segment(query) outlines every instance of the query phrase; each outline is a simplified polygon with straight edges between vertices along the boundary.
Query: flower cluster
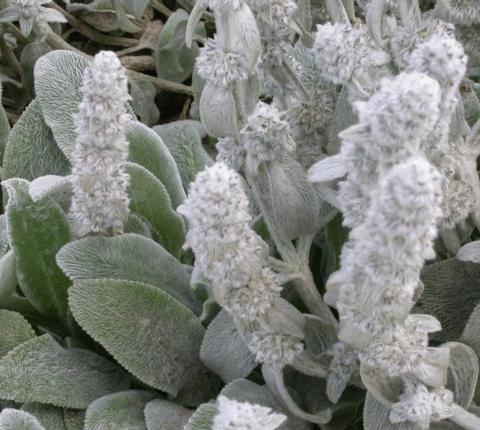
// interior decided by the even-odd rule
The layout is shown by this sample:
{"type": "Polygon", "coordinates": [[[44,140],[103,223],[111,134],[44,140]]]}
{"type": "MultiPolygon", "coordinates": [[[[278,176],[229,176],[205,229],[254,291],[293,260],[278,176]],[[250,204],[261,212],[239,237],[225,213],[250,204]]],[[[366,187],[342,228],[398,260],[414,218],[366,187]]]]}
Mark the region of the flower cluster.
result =
{"type": "MultiPolygon", "coordinates": [[[[303,336],[300,329],[295,337],[282,332],[282,327],[278,325],[274,316],[279,312],[278,307],[284,308],[280,293],[281,289],[279,279],[267,265],[268,247],[263,241],[250,227],[251,216],[248,211],[248,199],[239,175],[224,164],[218,162],[198,174],[191,186],[188,199],[176,209],[188,219],[189,229],[185,246],[193,248],[196,258],[196,268],[211,281],[215,299],[233,316],[236,325],[250,348],[260,362],[270,361],[291,362],[303,349],[301,342],[303,336]]],[[[296,309],[292,307],[288,310],[297,314],[296,309]]]]}
{"type": "Polygon", "coordinates": [[[71,156],[72,162],[72,179],[73,193],[70,215],[76,234],[82,236],[91,233],[116,234],[121,233],[129,212],[128,184],[130,179],[123,169],[128,157],[128,144],[125,135],[129,117],[126,110],[126,103],[130,98],[128,93],[126,72],[114,52],[103,51],[96,55],[91,65],[85,70],[82,88],[83,98],[79,106],[79,111],[75,116],[76,143],[71,156]]]}
{"type": "Polygon", "coordinates": [[[44,5],[50,3],[52,0],[13,0],[12,5],[6,7],[0,11],[0,22],[8,22],[19,21],[21,32],[27,38],[30,34],[35,24],[43,22],[54,22],[62,23],[67,22],[66,18],[57,10],[50,8],[44,7],[44,5]]]}
{"type": "Polygon", "coordinates": [[[214,419],[212,430],[276,430],[280,425],[286,421],[287,417],[282,414],[273,412],[269,407],[262,406],[245,402],[240,402],[235,400],[231,400],[224,396],[220,396],[217,400],[217,406],[218,412],[214,419]]]}
{"type": "Polygon", "coordinates": [[[350,235],[352,242],[342,251],[342,268],[331,281],[329,295],[333,295],[340,317],[341,324],[339,338],[361,350],[376,336],[391,328],[392,324],[405,320],[413,304],[412,300],[419,281],[419,273],[426,259],[434,256],[432,242],[436,235],[436,223],[441,215],[440,207],[441,199],[441,177],[434,167],[419,155],[395,166],[380,179],[378,190],[373,197],[364,222],[355,228],[350,235]]]}
{"type": "Polygon", "coordinates": [[[262,163],[269,162],[276,160],[281,160],[286,153],[291,152],[295,149],[295,142],[292,140],[290,127],[283,114],[274,107],[259,101],[255,110],[249,118],[247,123],[241,132],[245,139],[244,147],[246,154],[246,165],[249,170],[253,172],[257,172],[262,163]]]}
{"type": "Polygon", "coordinates": [[[453,415],[451,406],[453,402],[453,393],[445,388],[439,388],[429,391],[425,385],[407,380],[405,393],[400,396],[400,401],[394,404],[390,413],[390,418],[392,423],[412,422],[418,425],[421,430],[429,430],[431,423],[441,421],[453,415]]]}

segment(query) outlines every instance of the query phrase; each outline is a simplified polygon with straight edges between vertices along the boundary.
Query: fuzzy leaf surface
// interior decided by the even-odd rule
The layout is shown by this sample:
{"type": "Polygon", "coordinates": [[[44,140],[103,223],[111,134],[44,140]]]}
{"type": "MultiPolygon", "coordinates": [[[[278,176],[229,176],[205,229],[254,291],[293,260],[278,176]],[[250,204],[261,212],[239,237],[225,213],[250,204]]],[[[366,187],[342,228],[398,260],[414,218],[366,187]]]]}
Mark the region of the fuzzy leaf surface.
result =
{"type": "Polygon", "coordinates": [[[200,354],[201,358],[208,368],[221,377],[224,382],[228,383],[236,379],[248,376],[257,364],[254,357],[239,334],[231,317],[225,310],[222,310],[209,325],[202,343],[200,354]]]}
{"type": "Polygon", "coordinates": [[[166,145],[155,131],[138,122],[134,122],[128,127],[127,137],[129,144],[129,160],[145,168],[159,180],[160,180],[167,190],[171,200],[173,208],[176,208],[186,197],[179,172],[174,159],[166,145]]]}
{"type": "Polygon", "coordinates": [[[130,209],[137,214],[146,218],[154,229],[156,237],[166,250],[177,258],[181,253],[181,249],[185,240],[185,226],[182,217],[173,210],[171,201],[167,190],[163,184],[151,173],[143,167],[134,163],[126,163],[126,172],[130,175],[129,194],[131,199],[130,204],[130,209]]]}
{"type": "Polygon", "coordinates": [[[158,288],[167,293],[194,312],[198,314],[201,310],[190,289],[190,276],[182,264],[153,240],[134,234],[125,234],[115,237],[89,237],[71,242],[62,248],[57,255],[57,262],[60,267],[69,277],[74,282],[82,280],[108,278],[142,282],[158,288]]]}
{"type": "Polygon", "coordinates": [[[4,156],[3,169],[3,179],[17,177],[32,180],[38,177],[46,175],[58,175],[62,176],[68,174],[70,170],[70,163],[58,147],[54,139],[51,131],[45,123],[42,114],[38,100],[36,99],[30,103],[12,129],[7,142],[4,156]]]}
{"type": "Polygon", "coordinates": [[[153,392],[137,390],[128,390],[107,395],[96,400],[89,405],[86,411],[84,430],[103,430],[107,429],[124,430],[147,430],[143,412],[146,404],[157,395],[153,392]]]}
{"type": "Polygon", "coordinates": [[[159,430],[182,429],[187,423],[193,412],[190,410],[170,401],[159,399],[155,399],[147,404],[144,411],[147,430],[159,430]]]}
{"type": "Polygon", "coordinates": [[[202,364],[199,358],[200,345],[204,334],[204,330],[198,318],[189,310],[169,295],[157,288],[138,282],[108,279],[82,281],[76,282],[69,292],[69,302],[73,315],[80,326],[105,348],[121,365],[143,382],[155,388],[180,397],[186,405],[194,405],[212,397],[212,391],[215,387],[206,368],[202,364]]]}
{"type": "Polygon", "coordinates": [[[67,158],[72,154],[75,139],[73,114],[78,112],[78,106],[82,96],[80,88],[82,84],[84,70],[89,64],[88,59],[70,51],[56,50],[43,56],[36,62],[34,70],[35,89],[46,124],[50,127],[58,145],[67,158]]]}
{"type": "Polygon", "coordinates": [[[70,232],[67,217],[61,208],[49,196],[37,202],[33,202],[28,193],[28,181],[17,179],[11,179],[3,183],[9,193],[9,200],[6,208],[7,228],[11,245],[15,255],[16,273],[20,287],[27,298],[38,311],[45,313],[57,312],[61,318],[65,318],[67,306],[67,292],[70,282],[57,265],[55,261],[55,256],[59,249],[70,241],[70,232]]]}
{"type": "Polygon", "coordinates": [[[126,374],[116,365],[95,353],[81,349],[67,349],[60,346],[49,334],[27,340],[0,359],[0,398],[22,402],[36,402],[77,409],[84,409],[94,400],[106,394],[127,388],[128,382],[126,374]]]}

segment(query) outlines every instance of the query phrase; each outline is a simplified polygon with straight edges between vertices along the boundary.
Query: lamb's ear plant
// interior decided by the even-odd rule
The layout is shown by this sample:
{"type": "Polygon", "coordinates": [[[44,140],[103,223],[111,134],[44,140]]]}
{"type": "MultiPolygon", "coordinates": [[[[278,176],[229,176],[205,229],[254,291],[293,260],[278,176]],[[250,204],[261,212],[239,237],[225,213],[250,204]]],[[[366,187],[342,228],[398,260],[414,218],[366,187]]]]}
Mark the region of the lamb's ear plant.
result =
{"type": "Polygon", "coordinates": [[[123,1],[62,4],[14,0],[0,11],[0,74],[5,104],[0,111],[0,146],[3,211],[0,216],[0,430],[314,430],[401,430],[480,429],[479,361],[480,351],[480,182],[476,165],[480,146],[480,105],[479,74],[480,8],[474,0],[325,0],[271,0],[123,1]],[[179,102],[170,92],[177,92],[181,104],[172,121],[169,108],[179,102]],[[12,109],[16,96],[21,109],[12,109]]]}

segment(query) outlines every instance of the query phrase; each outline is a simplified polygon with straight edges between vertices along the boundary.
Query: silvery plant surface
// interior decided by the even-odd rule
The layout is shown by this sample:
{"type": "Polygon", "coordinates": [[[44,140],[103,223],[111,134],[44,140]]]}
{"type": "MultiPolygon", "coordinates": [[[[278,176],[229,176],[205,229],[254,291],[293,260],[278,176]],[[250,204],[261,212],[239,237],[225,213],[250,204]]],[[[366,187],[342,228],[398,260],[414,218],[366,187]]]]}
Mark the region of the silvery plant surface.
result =
{"type": "Polygon", "coordinates": [[[0,113],[0,154],[3,204],[0,217],[0,430],[480,430],[479,360],[480,352],[480,181],[476,162],[480,151],[480,0],[471,0],[119,0],[72,3],[43,0],[5,0],[0,2],[0,77],[4,86],[0,113]],[[179,97],[183,104],[171,118],[168,113],[179,97]]]}

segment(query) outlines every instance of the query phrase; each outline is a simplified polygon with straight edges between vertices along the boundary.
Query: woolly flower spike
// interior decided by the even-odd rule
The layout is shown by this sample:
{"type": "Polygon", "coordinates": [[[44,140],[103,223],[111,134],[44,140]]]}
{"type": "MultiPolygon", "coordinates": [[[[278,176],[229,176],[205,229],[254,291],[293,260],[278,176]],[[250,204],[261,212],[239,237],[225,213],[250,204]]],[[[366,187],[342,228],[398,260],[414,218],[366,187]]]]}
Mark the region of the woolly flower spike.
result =
{"type": "Polygon", "coordinates": [[[341,321],[339,339],[361,350],[387,326],[405,319],[413,305],[412,300],[419,281],[419,273],[425,260],[434,256],[433,241],[436,236],[436,225],[441,216],[440,204],[442,180],[437,170],[422,157],[414,157],[394,167],[380,180],[378,192],[374,195],[364,223],[351,232],[352,243],[343,249],[341,271],[329,280],[329,295],[334,297],[341,321]]]}
{"type": "Polygon", "coordinates": [[[371,156],[380,158],[381,163],[394,163],[409,157],[417,152],[421,143],[433,130],[439,118],[440,113],[441,91],[438,82],[424,74],[418,73],[402,73],[393,80],[386,80],[382,81],[381,87],[367,103],[357,103],[360,122],[368,126],[374,145],[365,145],[365,149],[371,152],[371,156]]]}
{"type": "Polygon", "coordinates": [[[216,145],[216,148],[218,152],[216,159],[217,162],[221,162],[225,164],[232,169],[237,172],[241,169],[244,163],[245,159],[245,151],[241,145],[234,139],[229,137],[225,137],[223,138],[219,138],[216,145]]]}
{"type": "Polygon", "coordinates": [[[275,430],[286,421],[287,417],[279,413],[273,412],[271,408],[245,402],[239,402],[235,400],[231,400],[224,396],[220,396],[217,400],[218,413],[214,418],[212,430],[275,430]]]}
{"type": "Polygon", "coordinates": [[[361,35],[361,31],[356,29],[351,28],[345,24],[335,24],[327,23],[322,25],[317,25],[317,30],[314,47],[313,48],[316,59],[323,76],[328,80],[336,84],[343,84],[350,80],[355,67],[355,44],[361,35]]]}
{"type": "Polygon", "coordinates": [[[400,397],[400,402],[394,404],[390,413],[390,419],[392,423],[411,422],[416,424],[420,429],[425,430],[430,429],[430,422],[439,422],[452,416],[453,412],[451,407],[453,403],[453,393],[445,388],[440,388],[429,391],[425,385],[406,380],[406,391],[400,397]]]}
{"type": "Polygon", "coordinates": [[[261,276],[250,281],[248,285],[243,288],[236,288],[227,293],[225,308],[242,320],[254,321],[263,316],[271,309],[275,300],[280,297],[281,288],[279,280],[277,275],[267,267],[263,268],[261,276]]]}
{"type": "Polygon", "coordinates": [[[437,0],[437,5],[436,7],[438,12],[441,17],[456,24],[469,25],[480,23],[480,3],[476,0],[437,0]]]}
{"type": "Polygon", "coordinates": [[[270,162],[276,160],[281,160],[286,153],[291,152],[295,149],[295,143],[292,138],[289,124],[284,118],[284,114],[279,112],[275,107],[259,101],[255,110],[250,116],[245,127],[240,132],[245,138],[244,148],[246,152],[246,162],[247,168],[254,172],[258,172],[260,165],[265,162],[270,162]]]}
{"type": "Polygon", "coordinates": [[[42,22],[67,22],[66,18],[59,12],[54,9],[43,7],[43,5],[50,3],[51,0],[13,0],[12,5],[7,7],[0,11],[0,22],[10,22],[19,21],[21,32],[27,38],[30,34],[34,24],[42,22]]]}
{"type": "Polygon", "coordinates": [[[405,322],[394,326],[393,330],[384,333],[375,339],[364,352],[360,352],[360,358],[363,364],[371,368],[384,370],[389,377],[396,377],[411,374],[423,382],[433,386],[445,385],[449,360],[449,348],[428,348],[428,334],[441,330],[440,323],[435,318],[428,315],[409,315],[405,322]]]}
{"type": "Polygon", "coordinates": [[[248,79],[249,70],[246,65],[247,58],[236,53],[226,52],[220,48],[216,39],[209,39],[204,47],[200,51],[196,64],[198,70],[198,74],[204,79],[212,82],[219,86],[226,87],[236,81],[248,79]]]}
{"type": "Polygon", "coordinates": [[[261,332],[255,332],[248,341],[248,345],[250,349],[255,356],[257,362],[264,363],[277,363],[283,366],[291,363],[303,352],[304,348],[303,344],[298,337],[284,334],[265,334],[261,332]]]}
{"type": "Polygon", "coordinates": [[[412,54],[408,68],[408,70],[424,73],[437,80],[443,88],[450,88],[458,86],[465,75],[467,66],[467,59],[462,45],[453,38],[445,34],[435,34],[417,48],[412,54]]]}
{"type": "Polygon", "coordinates": [[[225,293],[232,288],[241,288],[248,284],[251,278],[260,275],[268,254],[268,248],[261,238],[250,228],[249,223],[252,219],[248,211],[249,202],[239,175],[222,163],[215,163],[214,165],[199,173],[190,187],[188,198],[178,207],[177,211],[186,217],[189,223],[189,229],[185,246],[192,248],[196,256],[196,265],[200,271],[212,280],[218,303],[223,305],[225,293]]]}
{"type": "Polygon", "coordinates": [[[79,112],[74,116],[76,137],[75,147],[72,153],[72,176],[73,194],[70,215],[77,234],[84,235],[91,233],[118,234],[123,232],[123,226],[128,216],[129,208],[128,188],[129,178],[124,171],[124,165],[128,157],[128,143],[125,137],[125,129],[129,119],[125,106],[130,97],[128,93],[126,72],[114,52],[103,51],[96,55],[91,65],[85,69],[82,89],[83,97],[79,107],[79,112]]]}

